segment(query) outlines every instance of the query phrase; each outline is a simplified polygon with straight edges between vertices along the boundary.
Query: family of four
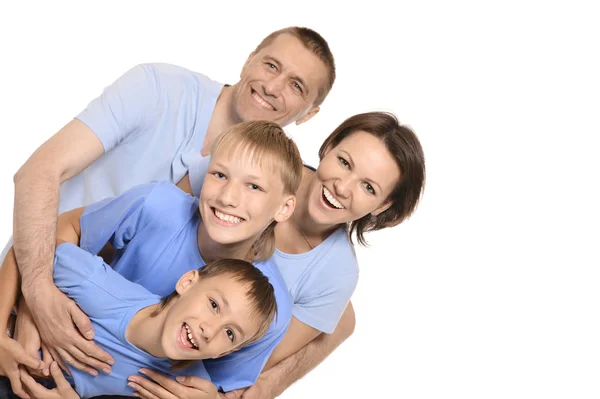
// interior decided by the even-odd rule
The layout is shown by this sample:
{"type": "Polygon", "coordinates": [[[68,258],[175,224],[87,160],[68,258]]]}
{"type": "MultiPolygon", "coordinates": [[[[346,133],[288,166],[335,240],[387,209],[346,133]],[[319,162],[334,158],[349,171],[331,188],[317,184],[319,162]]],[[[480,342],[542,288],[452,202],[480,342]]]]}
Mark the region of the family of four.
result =
{"type": "Polygon", "coordinates": [[[14,234],[3,254],[0,272],[0,321],[8,333],[0,335],[0,398],[83,398],[113,395],[152,398],[274,398],[326,358],[353,332],[355,321],[350,299],[357,283],[359,271],[352,243],[365,244],[365,233],[397,225],[413,214],[425,185],[425,158],[417,136],[390,113],[374,112],[350,116],[330,134],[320,148],[317,168],[304,164],[297,147],[281,128],[291,123],[302,124],[316,115],[335,81],[335,61],[326,41],[311,28],[291,27],[271,33],[250,54],[235,85],[220,84],[199,73],[168,64],[142,64],[131,69],[113,83],[81,113],[37,149],[15,175],[14,234]]]}

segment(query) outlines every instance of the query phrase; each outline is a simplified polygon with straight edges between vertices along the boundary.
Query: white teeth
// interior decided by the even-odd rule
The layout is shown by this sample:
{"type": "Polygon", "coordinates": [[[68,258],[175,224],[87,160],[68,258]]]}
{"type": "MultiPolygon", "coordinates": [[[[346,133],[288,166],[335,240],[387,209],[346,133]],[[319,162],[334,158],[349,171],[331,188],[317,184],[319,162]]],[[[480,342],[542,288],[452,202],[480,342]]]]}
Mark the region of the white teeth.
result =
{"type": "Polygon", "coordinates": [[[241,222],[242,220],[241,218],[230,215],[225,214],[215,209],[215,215],[220,219],[227,222],[237,224],[241,222]]]}
{"type": "Polygon", "coordinates": [[[274,107],[273,107],[268,103],[261,98],[254,90],[252,93],[253,98],[263,107],[266,109],[270,110],[274,110],[274,107]]]}
{"type": "Polygon", "coordinates": [[[188,339],[192,345],[195,349],[198,349],[198,345],[196,344],[190,331],[189,326],[185,323],[184,322],[184,326],[187,332],[187,335],[188,339]]]}
{"type": "Polygon", "coordinates": [[[345,209],[343,205],[336,199],[333,196],[329,190],[325,187],[323,187],[323,193],[326,198],[331,204],[332,205],[338,209],[345,209]]]}

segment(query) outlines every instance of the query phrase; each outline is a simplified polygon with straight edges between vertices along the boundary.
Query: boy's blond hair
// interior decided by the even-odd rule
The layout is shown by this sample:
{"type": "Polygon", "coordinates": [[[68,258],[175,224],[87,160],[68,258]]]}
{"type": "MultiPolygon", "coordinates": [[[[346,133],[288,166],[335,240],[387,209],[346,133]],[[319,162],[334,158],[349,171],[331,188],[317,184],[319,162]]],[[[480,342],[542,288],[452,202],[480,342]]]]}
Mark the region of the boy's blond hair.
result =
{"type": "MultiPolygon", "coordinates": [[[[259,163],[261,169],[270,168],[271,173],[279,173],[283,186],[283,195],[295,195],[299,187],[302,176],[303,165],[299,150],[293,140],[288,137],[281,126],[276,123],[268,121],[249,121],[234,125],[220,135],[215,141],[211,149],[211,157],[221,150],[227,150],[230,155],[239,150],[247,156],[253,164],[259,163]]],[[[275,238],[274,231],[276,222],[272,222],[253,245],[247,259],[251,261],[260,261],[265,260],[272,256],[275,248],[275,238]]]]}

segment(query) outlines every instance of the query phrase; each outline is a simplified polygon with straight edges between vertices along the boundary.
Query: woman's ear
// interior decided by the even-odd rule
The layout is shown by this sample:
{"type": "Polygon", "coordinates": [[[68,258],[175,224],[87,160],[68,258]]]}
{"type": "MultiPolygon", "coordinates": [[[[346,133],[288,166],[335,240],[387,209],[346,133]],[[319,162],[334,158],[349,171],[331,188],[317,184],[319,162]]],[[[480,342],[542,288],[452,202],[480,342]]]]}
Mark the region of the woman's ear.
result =
{"type": "Polygon", "coordinates": [[[285,200],[278,210],[274,216],[274,220],[279,223],[288,220],[294,212],[296,203],[296,197],[293,195],[289,195],[285,200]]]}
{"type": "Polygon", "coordinates": [[[392,206],[394,202],[393,200],[389,200],[383,204],[371,213],[371,215],[375,217],[382,213],[388,209],[392,206]]]}
{"type": "Polygon", "coordinates": [[[179,280],[176,285],[176,290],[179,295],[181,295],[191,287],[199,278],[198,270],[192,270],[185,273],[179,280]]]}

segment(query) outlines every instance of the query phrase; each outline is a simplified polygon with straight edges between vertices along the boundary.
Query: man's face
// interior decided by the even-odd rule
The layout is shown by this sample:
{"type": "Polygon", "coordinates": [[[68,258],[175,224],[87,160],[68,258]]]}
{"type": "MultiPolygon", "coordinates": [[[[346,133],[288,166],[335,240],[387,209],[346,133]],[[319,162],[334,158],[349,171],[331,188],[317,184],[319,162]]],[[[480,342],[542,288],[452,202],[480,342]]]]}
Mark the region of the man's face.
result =
{"type": "Polygon", "coordinates": [[[303,45],[301,41],[292,35],[284,33],[276,37],[271,43],[249,57],[241,73],[239,82],[234,86],[233,103],[233,109],[239,121],[260,120],[267,120],[276,122],[283,126],[295,122],[299,124],[308,120],[318,112],[319,107],[314,105],[320,89],[326,88],[328,72],[324,63],[312,52],[303,45]]]}

